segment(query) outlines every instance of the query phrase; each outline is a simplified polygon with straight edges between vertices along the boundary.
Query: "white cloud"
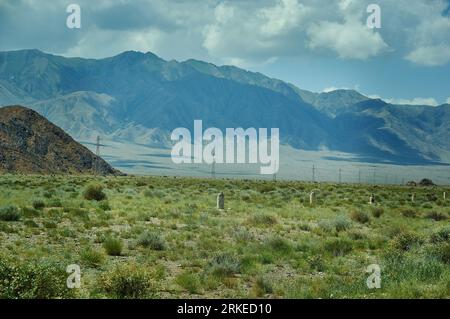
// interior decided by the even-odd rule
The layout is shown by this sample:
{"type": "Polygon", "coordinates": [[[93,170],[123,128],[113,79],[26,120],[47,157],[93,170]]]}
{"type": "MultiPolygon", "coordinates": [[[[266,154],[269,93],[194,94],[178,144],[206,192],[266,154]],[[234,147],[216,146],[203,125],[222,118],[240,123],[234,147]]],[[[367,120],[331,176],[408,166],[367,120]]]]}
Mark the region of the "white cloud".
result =
{"type": "Polygon", "coordinates": [[[340,58],[347,59],[357,59],[364,60],[370,57],[378,55],[385,50],[388,46],[383,40],[379,33],[373,31],[360,23],[352,20],[342,24],[331,22],[322,22],[311,26],[308,30],[308,34],[310,38],[309,47],[313,49],[320,48],[325,48],[330,49],[336,52],[340,58]]]}
{"type": "Polygon", "coordinates": [[[338,90],[352,90],[351,88],[345,87],[336,87],[332,86],[330,87],[324,88],[322,91],[322,93],[327,93],[332,92],[338,90]]]}
{"type": "Polygon", "coordinates": [[[450,96],[446,101],[447,104],[450,104],[450,96]]]}
{"type": "Polygon", "coordinates": [[[384,101],[385,101],[392,104],[405,105],[422,105],[433,106],[437,106],[440,104],[433,98],[423,98],[403,99],[399,99],[394,98],[390,99],[384,99],[384,101]]]}
{"type": "Polygon", "coordinates": [[[261,26],[260,30],[263,35],[270,36],[275,36],[287,31],[291,30],[297,26],[301,21],[303,16],[307,14],[309,9],[295,0],[282,0],[279,4],[272,7],[262,8],[258,13],[259,18],[264,22],[261,26]]]}
{"type": "Polygon", "coordinates": [[[415,63],[420,64],[427,66],[437,66],[444,65],[450,62],[450,45],[438,45],[434,46],[419,47],[407,55],[406,58],[408,60],[415,63]]]}

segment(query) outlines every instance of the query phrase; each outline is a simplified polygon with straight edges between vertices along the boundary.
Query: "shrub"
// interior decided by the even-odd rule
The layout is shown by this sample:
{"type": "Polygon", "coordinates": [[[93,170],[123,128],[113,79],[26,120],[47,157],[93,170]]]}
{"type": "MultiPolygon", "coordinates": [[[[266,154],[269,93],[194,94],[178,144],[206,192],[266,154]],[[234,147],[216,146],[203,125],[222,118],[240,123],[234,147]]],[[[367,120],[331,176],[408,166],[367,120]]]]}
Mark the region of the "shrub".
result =
{"type": "Polygon", "coordinates": [[[119,239],[111,237],[109,237],[105,239],[103,243],[103,246],[108,255],[113,256],[120,256],[122,252],[123,247],[122,243],[119,239]]]}
{"type": "Polygon", "coordinates": [[[45,221],[47,220],[43,221],[43,226],[48,229],[53,229],[57,228],[57,224],[55,222],[51,221],[45,221]]]}
{"type": "Polygon", "coordinates": [[[101,201],[103,202],[99,203],[99,208],[103,210],[104,211],[110,211],[111,209],[111,208],[108,202],[106,201],[101,201]]]}
{"type": "Polygon", "coordinates": [[[42,210],[46,206],[44,201],[39,199],[35,200],[34,200],[32,204],[33,208],[38,210],[42,210]]]}
{"type": "Polygon", "coordinates": [[[342,216],[340,216],[336,218],[334,222],[334,226],[337,232],[345,231],[351,227],[351,222],[346,218],[342,216]]]}
{"type": "Polygon", "coordinates": [[[49,261],[32,262],[25,264],[15,264],[0,258],[0,299],[4,298],[9,299],[40,299],[63,298],[67,298],[72,296],[72,292],[66,287],[67,274],[63,266],[49,261]]]}
{"type": "Polygon", "coordinates": [[[265,295],[273,293],[273,287],[272,283],[266,278],[261,276],[256,279],[255,285],[253,288],[254,294],[258,297],[262,297],[265,295]]]}
{"type": "Polygon", "coordinates": [[[25,207],[27,206],[23,207],[22,207],[21,211],[23,216],[26,217],[35,217],[40,215],[41,213],[40,211],[30,207],[25,207]]]}
{"type": "Polygon", "coordinates": [[[106,199],[106,195],[103,191],[103,186],[99,184],[89,184],[85,189],[83,193],[83,197],[87,200],[92,200],[101,201],[105,199],[106,199]]]}
{"type": "Polygon", "coordinates": [[[251,217],[251,223],[258,225],[266,225],[268,226],[276,224],[277,221],[275,216],[267,214],[258,213],[251,217]]]}
{"type": "Polygon", "coordinates": [[[284,253],[288,253],[292,250],[292,246],[290,242],[280,237],[276,237],[269,239],[267,242],[267,246],[271,249],[277,252],[284,253]]]}
{"type": "Polygon", "coordinates": [[[429,219],[435,220],[436,221],[440,221],[447,220],[447,215],[443,213],[435,211],[431,211],[427,213],[425,217],[429,219]]]}
{"type": "Polygon", "coordinates": [[[102,276],[101,282],[101,286],[105,292],[115,298],[123,299],[136,298],[142,298],[149,297],[152,288],[151,279],[147,271],[143,268],[134,264],[129,264],[120,266],[105,275],[102,276]]]}
{"type": "Polygon", "coordinates": [[[226,253],[221,253],[223,254],[216,255],[209,264],[209,269],[211,273],[215,276],[220,277],[225,277],[230,276],[237,273],[240,273],[241,268],[241,264],[239,260],[234,256],[230,254],[226,253]]]}
{"type": "Polygon", "coordinates": [[[450,245],[448,242],[437,247],[435,253],[439,260],[446,264],[450,265],[450,245]]]}
{"type": "Polygon", "coordinates": [[[430,241],[435,244],[437,243],[446,242],[450,243],[450,227],[445,227],[447,228],[443,228],[438,231],[434,233],[430,236],[430,241]]]}
{"type": "Polygon", "coordinates": [[[21,216],[19,209],[15,206],[9,205],[10,206],[6,206],[0,207],[0,220],[5,221],[16,221],[20,220],[21,216]]]}
{"type": "Polygon", "coordinates": [[[187,272],[178,276],[176,280],[177,284],[179,285],[188,291],[193,294],[198,293],[200,286],[200,281],[198,275],[191,273],[187,272]]]}
{"type": "Polygon", "coordinates": [[[334,256],[342,256],[348,253],[352,250],[352,245],[350,241],[345,239],[337,238],[339,239],[332,239],[325,242],[324,247],[326,251],[330,253],[334,256]]]}
{"type": "Polygon", "coordinates": [[[380,207],[375,207],[377,208],[373,208],[371,212],[372,212],[372,215],[376,218],[380,218],[384,213],[384,209],[380,207]]]}
{"type": "Polygon", "coordinates": [[[97,250],[90,248],[86,248],[88,249],[84,249],[81,253],[81,261],[86,265],[90,267],[98,267],[103,264],[105,260],[105,256],[103,252],[101,250],[97,250]]]}
{"type": "Polygon", "coordinates": [[[404,208],[406,209],[402,209],[400,213],[405,217],[411,218],[415,218],[417,215],[417,211],[413,209],[409,208],[404,208]]]}
{"type": "Polygon", "coordinates": [[[350,216],[352,220],[353,220],[362,224],[368,223],[370,220],[369,216],[367,213],[357,210],[353,210],[355,211],[352,211],[350,216]]]}
{"type": "Polygon", "coordinates": [[[166,245],[162,237],[156,233],[148,232],[149,231],[142,233],[137,240],[137,244],[144,247],[153,249],[154,250],[164,250],[166,249],[166,245]]]}
{"type": "Polygon", "coordinates": [[[415,233],[405,231],[407,232],[402,232],[398,234],[391,240],[390,245],[394,248],[398,250],[406,251],[410,250],[413,246],[418,245],[422,243],[422,238],[421,240],[420,236],[415,233]]]}

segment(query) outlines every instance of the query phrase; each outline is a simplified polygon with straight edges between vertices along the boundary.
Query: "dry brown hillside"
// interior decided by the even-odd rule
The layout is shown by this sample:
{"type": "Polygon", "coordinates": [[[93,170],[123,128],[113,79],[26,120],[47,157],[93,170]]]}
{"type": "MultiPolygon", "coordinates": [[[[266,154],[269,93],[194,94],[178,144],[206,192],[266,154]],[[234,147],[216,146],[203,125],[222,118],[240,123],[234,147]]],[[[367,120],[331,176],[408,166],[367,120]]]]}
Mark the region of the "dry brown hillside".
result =
{"type": "Polygon", "coordinates": [[[0,172],[50,174],[101,174],[106,175],[120,173],[102,159],[77,142],[61,129],[34,111],[22,106],[7,106],[0,108],[0,172]]]}

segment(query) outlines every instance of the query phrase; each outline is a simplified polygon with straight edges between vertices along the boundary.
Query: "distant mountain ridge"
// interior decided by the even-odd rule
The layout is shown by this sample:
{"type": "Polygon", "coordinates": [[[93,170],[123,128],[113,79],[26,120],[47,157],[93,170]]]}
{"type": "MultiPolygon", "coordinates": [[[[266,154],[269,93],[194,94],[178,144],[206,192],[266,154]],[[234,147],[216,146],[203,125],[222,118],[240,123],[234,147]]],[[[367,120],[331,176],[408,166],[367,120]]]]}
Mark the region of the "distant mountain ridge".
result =
{"type": "Polygon", "coordinates": [[[378,100],[373,100],[353,90],[338,90],[326,93],[315,93],[300,89],[288,83],[231,66],[220,66],[196,60],[189,60],[182,62],[164,60],[154,54],[129,51],[110,58],[98,59],[68,58],[47,54],[37,50],[23,50],[8,52],[0,52],[0,105],[21,103],[29,106],[60,126],[78,140],[93,141],[98,134],[117,141],[166,147],[170,146],[169,133],[176,127],[192,127],[194,119],[202,119],[205,127],[280,127],[281,142],[297,148],[310,150],[325,149],[351,152],[363,156],[399,162],[450,161],[450,117],[447,105],[434,108],[425,106],[394,106],[378,100]]]}
{"type": "Polygon", "coordinates": [[[21,106],[10,106],[0,108],[0,172],[19,173],[60,174],[98,174],[107,175],[120,173],[103,160],[75,141],[61,129],[34,111],[21,106]]]}

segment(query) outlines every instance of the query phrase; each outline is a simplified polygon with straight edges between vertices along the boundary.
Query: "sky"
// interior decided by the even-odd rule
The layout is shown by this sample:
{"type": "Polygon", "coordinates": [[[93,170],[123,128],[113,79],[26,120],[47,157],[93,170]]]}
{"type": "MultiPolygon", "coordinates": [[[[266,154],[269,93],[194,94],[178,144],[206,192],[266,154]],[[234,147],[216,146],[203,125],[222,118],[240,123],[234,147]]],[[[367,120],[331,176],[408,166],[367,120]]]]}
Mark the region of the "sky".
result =
{"type": "Polygon", "coordinates": [[[371,97],[379,97],[391,103],[436,105],[450,102],[450,0],[184,0],[0,0],[0,51],[27,49],[37,49],[58,55],[97,58],[107,57],[131,50],[154,53],[167,60],[175,59],[181,61],[192,58],[206,61],[219,65],[230,64],[292,83],[303,89],[319,92],[343,88],[356,90],[371,97]],[[66,24],[68,4],[78,4],[81,10],[81,28],[69,29],[66,24]],[[381,28],[369,28],[366,22],[371,13],[366,11],[369,4],[377,4],[381,10],[381,28]]]}

